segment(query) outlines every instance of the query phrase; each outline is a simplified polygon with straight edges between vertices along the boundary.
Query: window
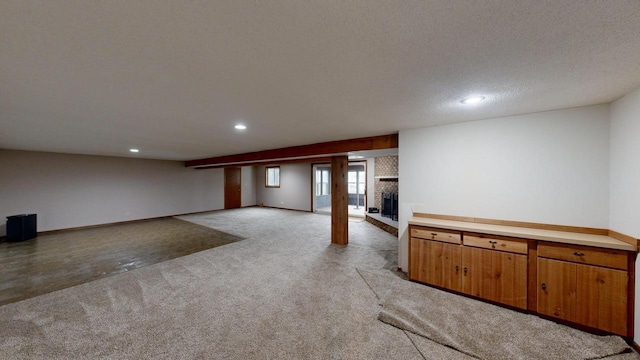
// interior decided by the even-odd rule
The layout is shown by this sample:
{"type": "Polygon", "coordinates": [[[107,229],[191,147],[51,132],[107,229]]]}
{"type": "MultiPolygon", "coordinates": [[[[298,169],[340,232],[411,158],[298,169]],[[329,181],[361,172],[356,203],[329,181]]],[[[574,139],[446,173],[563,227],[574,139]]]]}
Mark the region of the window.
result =
{"type": "Polygon", "coordinates": [[[266,187],[280,187],[280,167],[278,166],[274,166],[272,167],[266,167],[265,172],[266,170],[266,177],[265,175],[266,181],[266,187]]]}
{"type": "Polygon", "coordinates": [[[330,193],[330,170],[317,169],[316,172],[316,196],[329,195],[330,193]]]}
{"type": "Polygon", "coordinates": [[[365,190],[366,180],[366,173],[363,171],[348,171],[348,194],[364,194],[365,190]]]}

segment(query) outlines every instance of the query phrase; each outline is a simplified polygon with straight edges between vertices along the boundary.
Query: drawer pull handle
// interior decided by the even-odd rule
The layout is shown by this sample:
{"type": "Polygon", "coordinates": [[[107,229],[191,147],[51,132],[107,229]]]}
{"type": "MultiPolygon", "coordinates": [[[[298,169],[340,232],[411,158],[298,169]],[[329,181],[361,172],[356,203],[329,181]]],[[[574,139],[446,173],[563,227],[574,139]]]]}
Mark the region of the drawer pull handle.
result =
{"type": "Polygon", "coordinates": [[[492,246],[492,248],[495,248],[497,243],[497,241],[489,240],[489,242],[492,246]]]}
{"type": "Polygon", "coordinates": [[[459,267],[457,264],[455,268],[456,269],[456,273],[460,272],[459,271],[459,267]]]}
{"type": "Polygon", "coordinates": [[[437,235],[437,233],[431,233],[432,237],[432,239],[436,239],[435,238],[437,235]]]}
{"type": "Polygon", "coordinates": [[[572,253],[576,256],[577,256],[581,257],[585,255],[584,253],[578,252],[577,252],[572,253]]]}
{"type": "Polygon", "coordinates": [[[546,287],[546,283],[542,283],[541,286],[542,290],[546,290],[547,286],[546,287]]]}
{"type": "Polygon", "coordinates": [[[466,276],[468,269],[465,267],[463,270],[463,271],[465,275],[466,276]]]}

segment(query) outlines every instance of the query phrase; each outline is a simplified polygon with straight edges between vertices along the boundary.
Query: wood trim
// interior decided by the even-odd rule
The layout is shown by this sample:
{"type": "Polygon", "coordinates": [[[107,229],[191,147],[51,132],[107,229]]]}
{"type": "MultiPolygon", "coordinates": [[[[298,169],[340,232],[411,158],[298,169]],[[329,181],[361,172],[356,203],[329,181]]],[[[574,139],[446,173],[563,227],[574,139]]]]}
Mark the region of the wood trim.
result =
{"type": "Polygon", "coordinates": [[[525,222],[515,221],[501,220],[481,218],[434,214],[413,212],[413,216],[445,220],[459,221],[475,223],[520,227],[529,228],[548,230],[573,232],[609,236],[610,230],[606,229],[582,227],[549,224],[525,222]]]}
{"type": "Polygon", "coordinates": [[[639,345],[634,341],[633,340],[630,344],[631,346],[636,352],[640,353],[640,345],[639,345]]]}
{"type": "Polygon", "coordinates": [[[527,256],[528,268],[528,277],[527,282],[528,286],[527,291],[527,310],[534,312],[537,312],[537,282],[538,284],[537,275],[537,240],[528,240],[528,252],[527,256]]]}
{"type": "Polygon", "coordinates": [[[408,265],[407,272],[407,276],[410,281],[412,277],[411,271],[412,267],[411,255],[412,239],[411,235],[412,228],[416,225],[413,225],[409,224],[408,229],[408,236],[407,243],[408,247],[407,254],[408,259],[407,263],[408,265]]]}
{"type": "Polygon", "coordinates": [[[608,234],[607,235],[618,240],[628,243],[639,248],[640,248],[640,239],[637,239],[633,237],[623,234],[613,230],[608,230],[608,234]]]}
{"type": "Polygon", "coordinates": [[[390,134],[388,135],[360,138],[327,142],[260,151],[248,153],[216,157],[194,160],[185,161],[185,167],[208,166],[216,166],[234,163],[247,163],[241,165],[253,165],[254,162],[262,162],[267,161],[276,162],[280,159],[285,159],[295,157],[325,155],[344,153],[351,151],[358,151],[384,149],[398,148],[398,134],[390,134]]]}
{"type": "Polygon", "coordinates": [[[219,165],[199,167],[195,168],[196,170],[217,169],[232,167],[255,166],[259,166],[278,165],[296,163],[330,163],[332,157],[329,156],[325,157],[317,157],[294,159],[285,159],[272,161],[256,162],[245,163],[235,164],[219,165]]]}
{"type": "Polygon", "coordinates": [[[280,166],[265,166],[265,185],[264,183],[265,188],[280,188],[281,178],[281,170],[280,166]],[[276,185],[269,185],[269,177],[268,175],[269,169],[277,169],[278,177],[278,184],[276,185]]]}
{"type": "Polygon", "coordinates": [[[628,257],[628,281],[627,288],[628,292],[627,299],[627,336],[633,340],[634,334],[635,295],[635,265],[637,254],[636,252],[629,252],[628,257]]]}

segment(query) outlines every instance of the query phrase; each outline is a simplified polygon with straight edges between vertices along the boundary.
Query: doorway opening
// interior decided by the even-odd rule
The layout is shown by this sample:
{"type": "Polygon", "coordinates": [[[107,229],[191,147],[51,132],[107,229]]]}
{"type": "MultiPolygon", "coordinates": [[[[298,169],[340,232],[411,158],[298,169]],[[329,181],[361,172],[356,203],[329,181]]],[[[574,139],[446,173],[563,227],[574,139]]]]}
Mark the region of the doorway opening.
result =
{"type": "Polygon", "coordinates": [[[313,166],[313,212],[319,213],[330,214],[331,212],[331,164],[317,164],[313,166]]]}
{"type": "Polygon", "coordinates": [[[366,201],[366,162],[350,162],[348,169],[348,204],[349,208],[348,213],[350,217],[365,217],[366,201]]]}
{"type": "MultiPolygon", "coordinates": [[[[359,161],[357,162],[349,162],[347,179],[348,193],[348,213],[350,217],[365,217],[366,201],[366,161],[359,161]]],[[[315,164],[313,167],[313,212],[327,214],[331,214],[331,164],[315,164]]]]}

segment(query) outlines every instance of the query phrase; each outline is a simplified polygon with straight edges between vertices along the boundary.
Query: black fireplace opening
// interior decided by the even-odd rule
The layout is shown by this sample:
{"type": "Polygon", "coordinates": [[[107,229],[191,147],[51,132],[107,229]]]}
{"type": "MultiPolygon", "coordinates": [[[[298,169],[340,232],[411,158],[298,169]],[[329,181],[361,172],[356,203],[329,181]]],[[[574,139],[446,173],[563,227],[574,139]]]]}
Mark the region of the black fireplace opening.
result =
{"type": "Polygon", "coordinates": [[[399,220],[398,219],[398,193],[388,193],[382,192],[381,201],[381,216],[388,217],[395,221],[399,220]]]}

